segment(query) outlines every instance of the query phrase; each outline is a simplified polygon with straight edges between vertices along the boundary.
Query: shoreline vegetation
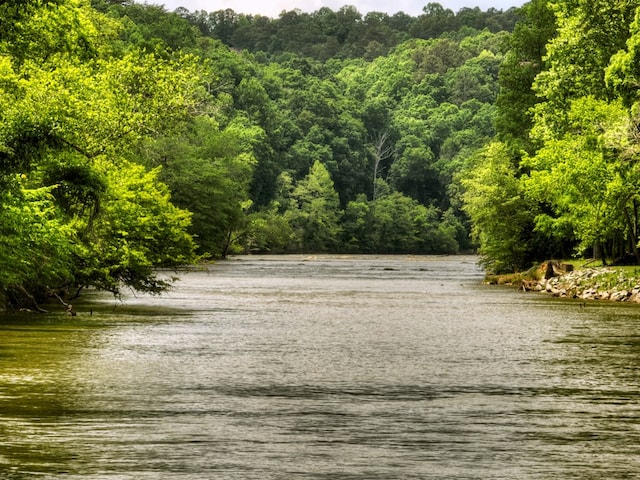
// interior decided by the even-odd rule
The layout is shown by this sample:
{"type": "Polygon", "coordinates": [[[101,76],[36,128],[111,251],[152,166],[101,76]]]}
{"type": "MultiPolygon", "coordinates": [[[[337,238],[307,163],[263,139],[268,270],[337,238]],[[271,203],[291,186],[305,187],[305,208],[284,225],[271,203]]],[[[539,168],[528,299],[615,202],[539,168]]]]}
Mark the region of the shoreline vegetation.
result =
{"type": "Polygon", "coordinates": [[[555,297],[635,303],[640,303],[640,267],[636,266],[589,266],[591,262],[585,262],[580,265],[551,260],[539,264],[524,272],[497,275],[489,274],[485,276],[484,284],[513,286],[524,291],[529,291],[547,293],[555,297]]]}

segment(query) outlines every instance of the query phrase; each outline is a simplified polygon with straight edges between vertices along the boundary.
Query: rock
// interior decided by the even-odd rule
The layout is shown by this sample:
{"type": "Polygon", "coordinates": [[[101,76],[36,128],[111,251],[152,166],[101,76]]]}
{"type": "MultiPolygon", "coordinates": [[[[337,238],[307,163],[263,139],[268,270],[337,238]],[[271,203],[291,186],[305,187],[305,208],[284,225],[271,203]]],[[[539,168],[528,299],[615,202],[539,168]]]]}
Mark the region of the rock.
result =
{"type": "Polygon", "coordinates": [[[565,264],[554,260],[550,260],[545,263],[541,264],[540,268],[544,273],[544,278],[549,279],[553,277],[557,277],[562,276],[574,271],[574,266],[571,264],[565,264]]]}
{"type": "Polygon", "coordinates": [[[613,292],[610,296],[610,300],[615,301],[626,301],[630,296],[631,294],[632,293],[626,290],[621,290],[623,291],[613,292]]]}
{"type": "Polygon", "coordinates": [[[520,285],[523,290],[528,291],[544,292],[557,297],[563,297],[578,298],[588,300],[607,300],[611,301],[640,303],[640,282],[637,277],[627,277],[624,273],[608,267],[595,267],[577,270],[570,264],[562,264],[556,261],[550,261],[537,267],[537,280],[522,280],[520,285]]]}

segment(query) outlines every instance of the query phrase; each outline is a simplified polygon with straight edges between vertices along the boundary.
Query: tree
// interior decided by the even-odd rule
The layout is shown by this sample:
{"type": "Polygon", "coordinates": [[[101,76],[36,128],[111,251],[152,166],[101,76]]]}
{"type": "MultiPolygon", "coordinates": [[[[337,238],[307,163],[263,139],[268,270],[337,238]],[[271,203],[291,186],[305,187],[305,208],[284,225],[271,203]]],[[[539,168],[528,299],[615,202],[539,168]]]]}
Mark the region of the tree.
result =
{"type": "Polygon", "coordinates": [[[79,286],[90,285],[118,294],[122,285],[138,290],[158,293],[167,288],[169,282],[158,278],[156,271],[157,267],[176,268],[193,261],[195,245],[192,238],[186,231],[190,223],[190,215],[187,211],[179,209],[170,203],[170,194],[166,185],[158,181],[158,170],[146,171],[143,166],[123,161],[118,163],[117,168],[108,161],[102,160],[99,165],[107,179],[108,187],[101,209],[101,213],[96,219],[81,245],[72,283],[79,286]]]}
{"type": "Polygon", "coordinates": [[[46,285],[56,286],[63,284],[72,277],[71,268],[73,257],[77,252],[73,244],[74,232],[56,212],[50,188],[28,189],[22,186],[26,178],[21,176],[6,183],[0,194],[0,300],[8,299],[11,304],[21,304],[25,299],[29,308],[41,309],[39,303],[45,301],[48,293],[46,285]]]}
{"type": "Polygon", "coordinates": [[[248,125],[247,119],[237,118],[222,130],[215,120],[206,116],[194,117],[193,124],[180,136],[161,139],[150,145],[148,161],[153,165],[163,166],[161,176],[171,188],[174,202],[179,206],[192,212],[193,219],[190,231],[196,238],[200,254],[207,254],[216,257],[225,257],[247,231],[247,214],[252,204],[249,193],[250,186],[256,161],[253,155],[253,144],[264,135],[260,128],[248,125]]]}
{"type": "Polygon", "coordinates": [[[638,63],[640,55],[640,5],[636,10],[634,20],[630,26],[630,35],[626,42],[626,48],[620,50],[613,55],[605,72],[605,79],[607,86],[623,99],[626,106],[629,107],[635,105],[639,98],[637,91],[637,86],[640,79],[640,71],[638,71],[638,63]]]}
{"type": "Polygon", "coordinates": [[[292,199],[294,203],[285,213],[298,238],[298,247],[300,251],[326,252],[335,250],[340,233],[339,222],[340,215],[338,195],[334,188],[333,182],[326,167],[319,161],[315,161],[311,167],[307,176],[297,184],[292,193],[292,199]]]}
{"type": "Polygon", "coordinates": [[[607,256],[614,258],[631,251],[637,255],[637,233],[636,196],[637,174],[634,167],[633,115],[627,110],[633,103],[634,93],[629,87],[633,82],[633,67],[629,68],[634,54],[634,37],[637,27],[631,20],[638,6],[635,2],[619,3],[578,1],[560,3],[557,9],[558,34],[547,46],[548,69],[539,73],[533,85],[542,101],[536,105],[532,136],[540,147],[524,165],[530,172],[526,183],[528,192],[543,208],[543,213],[537,219],[537,228],[569,244],[576,241],[579,253],[585,253],[592,248],[600,252],[604,262],[607,256]],[[549,187],[559,182],[563,187],[550,197],[549,187]]]}
{"type": "Polygon", "coordinates": [[[532,87],[536,76],[545,68],[544,59],[546,52],[546,46],[555,33],[556,29],[555,15],[547,0],[533,0],[522,7],[523,18],[516,24],[514,31],[509,40],[510,48],[499,69],[499,80],[500,90],[496,100],[496,127],[498,139],[505,142],[514,143],[514,150],[526,149],[530,152],[533,148],[529,136],[532,125],[531,109],[539,100],[532,87]]]}
{"type": "Polygon", "coordinates": [[[286,252],[290,245],[295,242],[295,237],[293,229],[288,220],[280,211],[280,206],[276,201],[267,207],[255,212],[250,213],[248,217],[249,225],[245,236],[243,237],[242,242],[245,252],[250,253],[282,253],[286,252]]]}
{"type": "Polygon", "coordinates": [[[371,202],[367,201],[366,196],[363,194],[348,203],[345,209],[342,220],[342,236],[341,245],[347,252],[364,253],[376,253],[376,232],[372,230],[373,223],[371,202]]]}
{"type": "Polygon", "coordinates": [[[389,144],[389,138],[390,136],[388,131],[383,131],[377,135],[374,144],[374,159],[373,182],[373,189],[372,200],[376,200],[376,187],[378,180],[378,173],[382,162],[393,155],[393,146],[389,144]]]}
{"type": "Polygon", "coordinates": [[[418,38],[435,38],[444,33],[455,29],[455,15],[453,11],[449,9],[445,9],[440,3],[434,2],[429,2],[423,9],[424,14],[420,16],[412,25],[411,34],[418,38]]]}
{"type": "Polygon", "coordinates": [[[626,214],[630,197],[627,192],[634,189],[638,183],[637,174],[628,168],[622,168],[615,152],[617,145],[611,145],[608,139],[612,132],[624,130],[627,121],[625,111],[620,103],[611,103],[587,97],[573,101],[568,117],[571,128],[570,132],[557,139],[548,140],[542,148],[525,163],[532,170],[526,178],[526,188],[529,196],[537,202],[543,202],[551,207],[551,212],[539,214],[536,219],[537,228],[551,236],[567,239],[575,235],[580,254],[595,246],[598,250],[616,237],[623,236],[626,228],[632,229],[628,232],[634,235],[635,225],[629,224],[626,214]]]}
{"type": "Polygon", "coordinates": [[[424,145],[421,138],[407,135],[397,144],[398,152],[397,159],[390,168],[388,180],[390,185],[395,189],[425,204],[432,203],[441,203],[444,199],[443,187],[440,183],[438,173],[434,167],[435,156],[429,147],[424,145]]]}
{"type": "Polygon", "coordinates": [[[535,106],[535,124],[532,131],[535,139],[542,140],[565,134],[568,123],[567,115],[571,108],[571,103],[574,99],[591,96],[597,99],[610,99],[610,94],[605,82],[605,71],[612,56],[620,50],[624,48],[636,7],[636,2],[610,2],[606,0],[566,0],[557,4],[557,35],[546,45],[548,68],[538,74],[534,83],[534,90],[544,100],[535,106]]]}
{"type": "Polygon", "coordinates": [[[451,231],[440,227],[440,212],[437,208],[432,206],[426,207],[415,200],[398,192],[392,192],[371,203],[370,210],[370,235],[373,239],[374,252],[395,254],[402,253],[420,253],[424,254],[439,253],[457,253],[458,245],[451,231]]]}
{"type": "Polygon", "coordinates": [[[148,171],[127,159],[136,157],[143,139],[163,135],[182,124],[202,100],[203,92],[199,85],[200,68],[194,57],[178,56],[173,60],[159,60],[154,56],[130,52],[119,57],[111,46],[114,21],[93,11],[83,0],[56,1],[28,4],[29,14],[13,20],[16,34],[5,37],[0,45],[4,54],[0,63],[0,180],[3,188],[0,210],[4,225],[0,265],[17,264],[0,277],[0,291],[16,305],[24,299],[34,303],[51,294],[61,294],[91,285],[117,292],[124,285],[137,289],[157,292],[168,285],[154,273],[158,266],[174,267],[193,260],[193,241],[186,231],[191,215],[171,205],[167,187],[158,181],[158,171],[148,171]],[[98,33],[103,26],[107,26],[105,35],[98,33]],[[18,254],[11,251],[22,244],[18,254]]]}
{"type": "Polygon", "coordinates": [[[527,267],[531,248],[525,240],[527,231],[533,224],[535,212],[531,210],[531,205],[526,199],[521,183],[517,177],[507,145],[499,143],[493,143],[484,148],[474,159],[474,164],[462,179],[464,207],[472,222],[472,235],[479,244],[479,252],[482,257],[482,264],[491,271],[498,273],[519,271],[527,267]]]}

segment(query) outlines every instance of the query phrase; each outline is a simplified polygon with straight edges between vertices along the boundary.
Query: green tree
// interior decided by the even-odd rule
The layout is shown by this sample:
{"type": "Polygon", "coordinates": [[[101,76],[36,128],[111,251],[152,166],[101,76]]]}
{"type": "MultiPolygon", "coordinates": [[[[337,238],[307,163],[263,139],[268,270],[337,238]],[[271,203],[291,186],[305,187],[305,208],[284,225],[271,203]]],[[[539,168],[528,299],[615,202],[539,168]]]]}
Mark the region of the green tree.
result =
{"type": "Polygon", "coordinates": [[[412,199],[398,192],[393,192],[388,195],[378,198],[371,206],[371,227],[376,252],[393,254],[404,253],[457,253],[458,246],[452,231],[442,228],[440,224],[440,211],[435,207],[431,206],[427,207],[412,199]]]}
{"type": "Polygon", "coordinates": [[[549,205],[551,212],[539,214],[536,219],[537,228],[553,237],[564,239],[575,237],[578,242],[579,253],[583,253],[594,246],[598,249],[617,237],[623,235],[626,228],[635,229],[635,225],[628,225],[625,216],[627,201],[620,202],[621,198],[629,199],[629,195],[623,193],[623,185],[634,189],[638,179],[632,179],[628,168],[622,169],[614,149],[618,146],[609,144],[610,134],[625,128],[627,120],[625,111],[619,103],[610,104],[587,97],[573,102],[568,117],[571,131],[557,139],[548,140],[526,164],[531,171],[526,178],[527,194],[535,201],[549,205]]]}
{"type": "Polygon", "coordinates": [[[605,72],[605,79],[607,86],[623,99],[627,107],[634,106],[639,99],[637,87],[640,77],[640,72],[638,68],[640,52],[640,6],[638,6],[635,12],[635,16],[634,20],[630,26],[630,34],[626,42],[626,48],[621,49],[612,56],[605,72]]]}
{"type": "Polygon", "coordinates": [[[455,14],[451,9],[445,9],[440,3],[434,2],[429,2],[423,9],[424,14],[418,17],[411,27],[411,31],[412,35],[418,38],[434,38],[438,37],[444,33],[456,29],[455,14]]]}
{"type": "Polygon", "coordinates": [[[538,140],[543,140],[564,134],[569,123],[568,118],[572,100],[589,96],[599,99],[608,99],[610,95],[605,82],[605,71],[613,55],[625,47],[626,40],[629,35],[629,27],[633,19],[637,2],[610,2],[606,0],[565,0],[557,4],[556,12],[557,22],[557,35],[546,45],[548,68],[538,74],[534,83],[534,88],[543,101],[535,106],[535,124],[533,128],[533,136],[538,140]]]}
{"type": "Polygon", "coordinates": [[[40,309],[39,303],[45,301],[48,293],[47,285],[62,285],[72,277],[71,265],[73,264],[73,257],[77,252],[73,242],[74,232],[57,214],[50,188],[30,189],[22,187],[26,177],[22,176],[6,182],[0,194],[0,308],[7,300],[13,304],[20,304],[26,299],[28,307],[40,309]]]}
{"type": "Polygon", "coordinates": [[[90,285],[117,291],[124,285],[143,290],[158,291],[167,285],[155,275],[155,268],[162,266],[173,267],[193,260],[193,243],[186,230],[191,215],[170,204],[167,187],[158,181],[156,171],[148,172],[126,158],[136,158],[143,139],[160,136],[179,127],[201,103],[204,93],[199,84],[200,67],[194,57],[178,56],[172,61],[132,52],[121,56],[113,45],[114,21],[98,13],[82,0],[29,3],[29,15],[6,18],[14,20],[15,35],[2,38],[0,72],[0,182],[3,191],[0,213],[4,218],[3,242],[7,248],[0,249],[0,265],[16,263],[16,267],[0,279],[0,291],[15,304],[26,298],[33,303],[52,293],[60,294],[90,285]],[[14,246],[26,245],[19,254],[12,252],[14,246]]]}
{"type": "Polygon", "coordinates": [[[193,218],[190,231],[196,237],[200,254],[209,254],[215,257],[224,257],[237,245],[247,228],[247,214],[252,203],[248,194],[256,161],[253,155],[253,145],[264,134],[259,128],[247,125],[246,119],[237,118],[222,130],[213,118],[200,115],[181,137],[168,137],[157,141],[152,145],[149,160],[152,164],[163,166],[162,177],[171,188],[174,202],[179,206],[192,212],[193,218]]]}
{"type": "Polygon", "coordinates": [[[555,33],[556,29],[555,16],[548,0],[532,0],[522,7],[523,18],[517,23],[509,41],[510,48],[500,67],[499,79],[500,91],[496,100],[496,128],[499,140],[514,144],[514,150],[525,149],[529,151],[533,149],[529,136],[532,125],[532,120],[530,110],[539,100],[532,87],[536,77],[544,68],[544,58],[546,54],[546,46],[555,33]]]}
{"type": "Polygon", "coordinates": [[[295,243],[295,237],[293,229],[286,216],[282,214],[279,202],[272,202],[270,205],[258,211],[250,213],[248,217],[249,224],[247,232],[243,239],[243,244],[244,250],[248,253],[285,253],[292,243],[295,243]]]}
{"type": "Polygon", "coordinates": [[[342,238],[341,245],[347,252],[364,253],[376,253],[376,234],[373,230],[372,203],[367,200],[366,196],[363,194],[348,203],[345,209],[342,220],[342,238]]]}
{"type": "Polygon", "coordinates": [[[482,264],[491,271],[498,273],[518,271],[527,267],[530,259],[530,247],[525,240],[527,236],[526,231],[532,227],[535,213],[531,209],[520,181],[516,176],[512,158],[506,145],[499,143],[492,143],[476,156],[473,164],[462,180],[464,207],[472,222],[472,235],[479,245],[479,252],[482,257],[482,264]]]}
{"type": "Polygon", "coordinates": [[[193,262],[195,244],[186,230],[190,222],[190,214],[172,205],[168,188],[158,180],[158,170],[146,171],[143,166],[121,161],[116,167],[108,161],[100,161],[99,165],[107,179],[108,187],[101,209],[101,213],[95,220],[79,253],[80,260],[76,266],[74,285],[90,285],[117,293],[123,285],[142,291],[159,293],[169,285],[167,281],[158,277],[156,271],[158,267],[175,268],[193,262]]]}
{"type": "Polygon", "coordinates": [[[307,176],[296,185],[291,198],[294,202],[285,213],[291,225],[296,233],[298,244],[297,248],[301,251],[323,252],[335,250],[340,233],[339,220],[341,215],[339,198],[328,170],[320,161],[315,161],[311,167],[307,176]]]}

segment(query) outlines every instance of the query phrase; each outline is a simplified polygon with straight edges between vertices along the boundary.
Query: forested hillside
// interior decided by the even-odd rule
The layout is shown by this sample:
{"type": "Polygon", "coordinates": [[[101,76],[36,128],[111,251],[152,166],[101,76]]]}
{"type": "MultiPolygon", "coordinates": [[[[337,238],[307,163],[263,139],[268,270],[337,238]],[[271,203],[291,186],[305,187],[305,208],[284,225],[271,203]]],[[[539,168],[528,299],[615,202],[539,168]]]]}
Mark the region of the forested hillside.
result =
{"type": "Polygon", "coordinates": [[[161,167],[160,177],[169,187],[175,204],[193,213],[191,232],[195,235],[199,252],[221,257],[231,252],[274,252],[453,253],[472,248],[466,219],[453,178],[467,156],[493,138],[499,66],[508,46],[508,36],[517,18],[516,11],[465,9],[455,13],[434,2],[428,5],[423,16],[368,14],[364,17],[351,6],[333,12],[326,8],[314,13],[284,12],[276,19],[239,14],[229,10],[214,12],[165,11],[162,7],[129,3],[93,1],[95,9],[127,26],[118,34],[123,46],[171,59],[179,52],[193,54],[208,71],[201,81],[209,96],[208,111],[194,117],[192,124],[172,135],[151,138],[138,150],[134,159],[150,168],[161,167]]]}
{"type": "Polygon", "coordinates": [[[578,0],[534,1],[510,11],[463,9],[455,13],[434,2],[426,5],[422,16],[365,14],[348,5],[335,12],[325,7],[311,14],[292,10],[272,19],[225,10],[216,12],[167,11],[161,6],[109,0],[24,0],[0,4],[0,295],[6,304],[34,304],[54,295],[69,298],[88,285],[117,292],[123,287],[160,292],[166,285],[154,276],[157,267],[176,267],[204,258],[254,252],[454,253],[479,247],[487,268],[497,271],[524,268],[537,258],[586,251],[596,246],[611,257],[637,252],[636,144],[637,2],[616,5],[578,0]]]}
{"type": "Polygon", "coordinates": [[[0,116],[0,303],[33,307],[51,297],[70,298],[89,285],[117,293],[123,286],[157,292],[167,286],[155,277],[156,267],[175,267],[195,261],[198,255],[217,258],[232,252],[320,252],[451,253],[470,247],[465,217],[452,179],[466,157],[493,137],[498,71],[516,13],[469,9],[456,13],[430,3],[422,16],[371,14],[363,16],[350,6],[335,13],[326,8],[312,14],[285,12],[277,19],[226,12],[171,12],[154,5],[98,0],[25,0],[0,4],[0,116]]]}

